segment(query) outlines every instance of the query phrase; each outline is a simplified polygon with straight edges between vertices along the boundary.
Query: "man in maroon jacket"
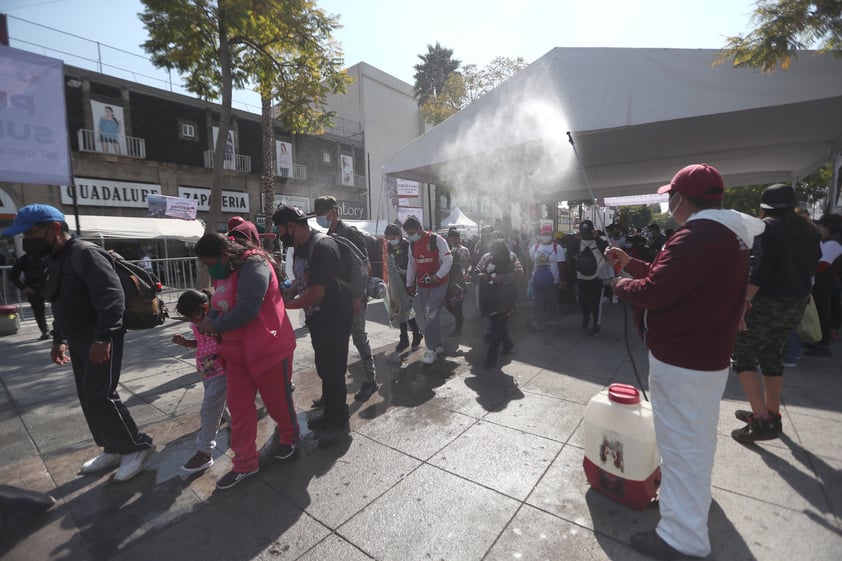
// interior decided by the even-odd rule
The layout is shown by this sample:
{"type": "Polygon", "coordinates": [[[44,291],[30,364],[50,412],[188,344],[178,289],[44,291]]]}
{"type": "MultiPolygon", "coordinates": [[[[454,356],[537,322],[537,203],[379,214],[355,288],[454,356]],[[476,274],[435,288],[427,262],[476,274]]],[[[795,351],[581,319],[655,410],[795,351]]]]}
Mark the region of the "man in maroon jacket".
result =
{"type": "Polygon", "coordinates": [[[689,556],[705,557],[711,552],[707,523],[711,497],[711,476],[716,445],[719,405],[726,384],[731,353],[744,311],[749,268],[749,251],[756,236],[763,232],[764,224],[760,220],[735,211],[720,209],[725,185],[718,170],[706,164],[696,164],[681,169],[669,184],[659,188],[658,193],[669,193],[669,211],[680,226],[651,264],[630,257],[620,248],[607,249],[608,260],[619,265],[634,278],[620,278],[614,285],[615,295],[635,307],[639,326],[649,351],[649,383],[657,442],[661,458],[662,482],[659,493],[660,522],[656,530],[632,535],[632,546],[639,552],[661,559],[677,559],[689,556]]]}

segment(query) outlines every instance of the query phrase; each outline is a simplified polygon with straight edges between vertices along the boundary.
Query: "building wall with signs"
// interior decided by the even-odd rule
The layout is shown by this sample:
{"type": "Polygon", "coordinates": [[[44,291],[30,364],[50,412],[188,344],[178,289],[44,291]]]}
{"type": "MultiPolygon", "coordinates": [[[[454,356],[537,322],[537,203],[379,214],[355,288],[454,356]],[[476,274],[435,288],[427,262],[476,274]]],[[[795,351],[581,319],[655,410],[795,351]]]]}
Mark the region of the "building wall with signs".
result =
{"type": "MultiPolygon", "coordinates": [[[[360,134],[364,139],[364,158],[356,158],[354,164],[355,174],[368,174],[366,189],[372,218],[392,220],[397,217],[396,208],[389,196],[389,184],[394,188],[394,178],[385,178],[382,173],[383,162],[397,150],[425,132],[425,122],[418,109],[413,86],[365,63],[359,63],[346,70],[354,79],[346,94],[329,96],[328,103],[340,119],[361,124],[361,130],[356,132],[349,127],[343,128],[341,132],[347,135],[360,134]]],[[[421,187],[421,197],[400,201],[408,205],[427,208],[430,202],[427,198],[427,185],[421,187]]],[[[340,120],[336,128],[342,127],[345,123],[340,120]]]]}
{"type": "MultiPolygon", "coordinates": [[[[65,66],[65,93],[74,178],[87,187],[79,204],[81,214],[116,216],[147,216],[145,202],[134,200],[145,193],[202,198],[209,194],[212,181],[213,129],[219,125],[220,107],[215,104],[87,70],[65,66]],[[115,116],[110,124],[103,122],[106,107],[115,116]],[[110,135],[116,136],[120,142],[108,143],[110,135]]],[[[282,177],[279,172],[274,179],[275,193],[309,205],[317,196],[329,194],[342,201],[355,218],[368,213],[363,143],[361,134],[347,137],[331,134],[321,136],[295,135],[276,127],[274,138],[285,141],[292,151],[292,169],[282,177]],[[354,164],[354,185],[342,185],[340,159],[341,155],[350,155],[354,164]]],[[[222,227],[229,217],[238,214],[254,220],[262,213],[261,201],[263,160],[260,115],[234,109],[231,123],[234,145],[230,163],[223,172],[222,227]]],[[[69,216],[73,213],[65,186],[64,195],[61,186],[11,184],[1,184],[10,202],[16,209],[27,204],[44,203],[56,206],[69,216]]],[[[199,218],[206,218],[208,207],[200,202],[199,218]]],[[[0,216],[0,227],[8,225],[10,216],[0,216]]]]}

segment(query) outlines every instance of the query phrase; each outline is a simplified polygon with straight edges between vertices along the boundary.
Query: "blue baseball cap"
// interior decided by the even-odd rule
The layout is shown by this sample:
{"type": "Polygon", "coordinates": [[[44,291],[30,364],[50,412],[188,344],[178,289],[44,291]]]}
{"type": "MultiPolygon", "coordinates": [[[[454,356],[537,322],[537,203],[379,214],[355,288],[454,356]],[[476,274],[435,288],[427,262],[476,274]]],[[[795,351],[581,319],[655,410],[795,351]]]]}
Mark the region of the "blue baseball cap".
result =
{"type": "Polygon", "coordinates": [[[63,213],[53,206],[40,204],[35,204],[22,207],[16,215],[12,225],[2,233],[6,236],[13,236],[25,232],[37,224],[53,222],[65,222],[65,217],[63,213]]]}

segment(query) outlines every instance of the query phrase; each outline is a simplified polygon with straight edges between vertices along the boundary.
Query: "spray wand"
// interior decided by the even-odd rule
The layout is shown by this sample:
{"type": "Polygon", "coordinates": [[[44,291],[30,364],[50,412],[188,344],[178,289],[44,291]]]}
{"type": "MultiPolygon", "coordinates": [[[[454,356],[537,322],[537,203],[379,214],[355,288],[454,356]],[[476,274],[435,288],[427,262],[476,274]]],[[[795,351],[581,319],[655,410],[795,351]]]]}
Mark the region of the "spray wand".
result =
{"type": "MultiPolygon", "coordinates": [[[[632,353],[629,341],[628,330],[628,313],[627,304],[623,301],[624,323],[624,340],[627,352],[634,374],[645,400],[649,402],[648,397],[643,387],[632,353]]],[[[591,186],[585,169],[582,163],[571,132],[567,130],[568,139],[573,149],[579,169],[592,200],[597,200],[591,186]]],[[[620,271],[620,264],[615,262],[614,267],[615,275],[619,277],[620,271]]],[[[604,231],[605,227],[603,216],[600,214],[601,229],[604,231]]]]}

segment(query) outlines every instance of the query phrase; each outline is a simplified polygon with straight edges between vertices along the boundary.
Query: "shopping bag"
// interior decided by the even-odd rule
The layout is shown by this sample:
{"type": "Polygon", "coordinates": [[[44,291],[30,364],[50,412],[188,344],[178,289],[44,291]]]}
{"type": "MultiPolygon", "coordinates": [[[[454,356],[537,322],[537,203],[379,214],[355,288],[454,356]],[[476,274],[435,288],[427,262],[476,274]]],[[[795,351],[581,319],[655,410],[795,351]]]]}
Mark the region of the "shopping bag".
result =
{"type": "Polygon", "coordinates": [[[821,327],[816,307],[813,298],[810,296],[802,320],[796,328],[796,331],[803,343],[812,344],[819,342],[822,338],[822,334],[821,327]]]}

